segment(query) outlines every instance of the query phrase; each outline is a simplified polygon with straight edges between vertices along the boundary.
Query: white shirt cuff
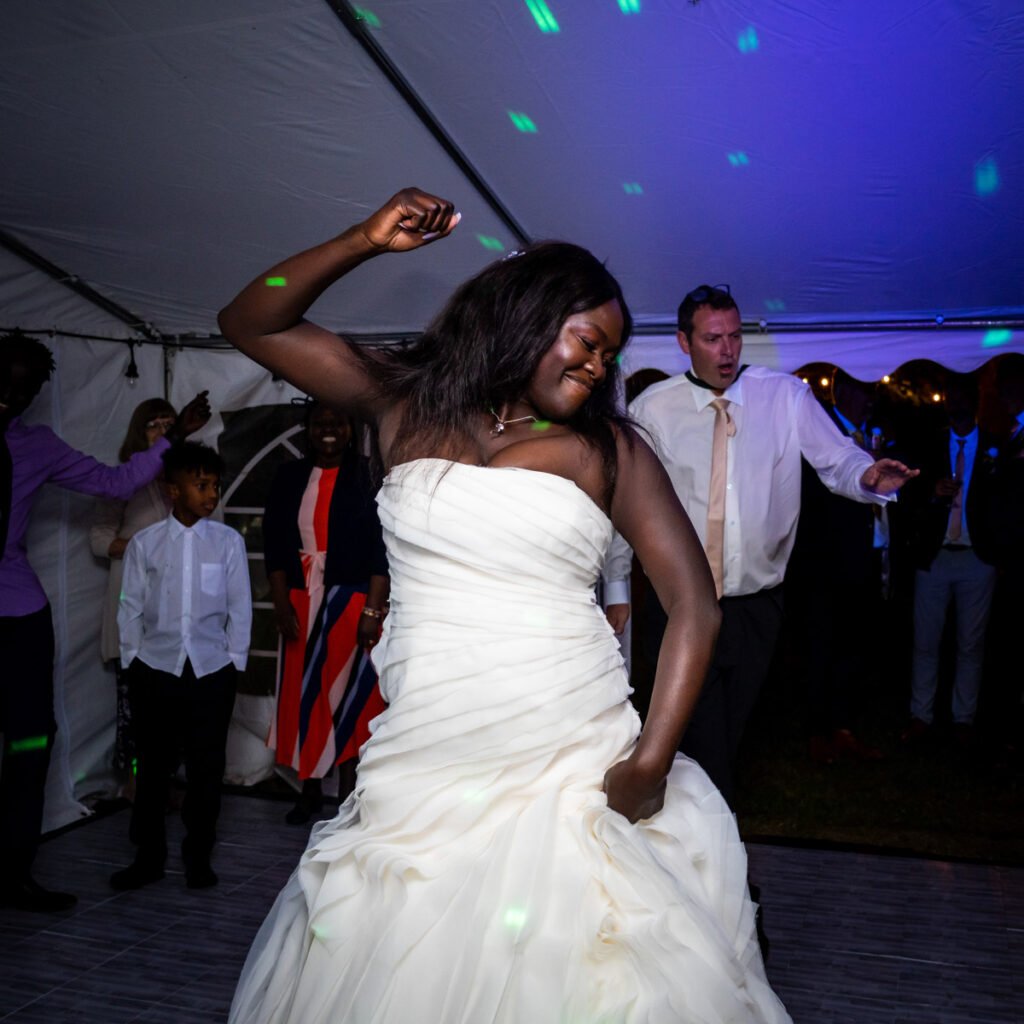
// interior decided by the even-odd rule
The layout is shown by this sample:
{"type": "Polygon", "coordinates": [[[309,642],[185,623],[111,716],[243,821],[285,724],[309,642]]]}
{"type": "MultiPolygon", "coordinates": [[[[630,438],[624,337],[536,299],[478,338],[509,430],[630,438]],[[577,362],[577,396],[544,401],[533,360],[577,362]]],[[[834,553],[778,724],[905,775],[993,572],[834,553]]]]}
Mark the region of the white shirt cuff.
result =
{"type": "Polygon", "coordinates": [[[615,580],[605,581],[604,586],[604,601],[605,607],[614,604],[629,604],[629,595],[628,580],[623,579],[621,580],[615,580]]]}

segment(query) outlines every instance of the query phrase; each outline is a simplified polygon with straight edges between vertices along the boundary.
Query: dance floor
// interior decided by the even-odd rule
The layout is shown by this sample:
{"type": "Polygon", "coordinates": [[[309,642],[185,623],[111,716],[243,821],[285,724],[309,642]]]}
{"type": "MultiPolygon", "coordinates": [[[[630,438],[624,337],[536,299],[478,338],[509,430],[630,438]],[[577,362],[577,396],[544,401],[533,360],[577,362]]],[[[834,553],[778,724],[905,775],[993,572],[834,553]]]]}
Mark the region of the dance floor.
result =
{"type": "MultiPolygon", "coordinates": [[[[282,823],[287,804],[234,794],[225,799],[215,866],[221,881],[216,889],[195,892],[186,889],[179,865],[172,863],[164,881],[134,893],[114,893],[107,884],[109,873],[130,860],[127,812],[94,819],[42,844],[36,873],[45,884],[77,892],[80,900],[74,911],[50,916],[0,910],[0,1020],[14,1024],[220,1024],[225,1020],[235,981],[251,938],[304,846],[305,832],[282,823]]],[[[759,844],[750,846],[751,876],[761,885],[771,942],[770,978],[798,1024],[1020,1024],[1024,1019],[1024,869],[997,867],[759,844]]],[[[171,840],[181,838],[176,818],[171,840]]]]}

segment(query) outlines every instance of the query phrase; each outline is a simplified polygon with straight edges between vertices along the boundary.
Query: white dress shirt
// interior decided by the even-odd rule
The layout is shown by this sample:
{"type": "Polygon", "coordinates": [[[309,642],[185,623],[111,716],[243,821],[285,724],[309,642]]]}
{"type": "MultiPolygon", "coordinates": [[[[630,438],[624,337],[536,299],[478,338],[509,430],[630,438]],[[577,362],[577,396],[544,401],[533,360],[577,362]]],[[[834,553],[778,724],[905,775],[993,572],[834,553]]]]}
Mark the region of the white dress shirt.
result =
{"type": "Polygon", "coordinates": [[[120,634],[121,665],[127,668],[136,656],[154,669],[181,676],[187,657],[196,676],[202,677],[233,663],[240,671],[246,666],[252,618],[251,592],[244,540],[234,529],[206,518],[187,528],[173,515],[135,534],[125,550],[122,589],[117,617],[120,634]]]}
{"type": "MultiPolygon", "coordinates": [[[[800,379],[761,367],[749,367],[724,393],[737,432],[728,441],[723,597],[752,594],[782,582],[793,545],[800,508],[801,456],[807,459],[829,490],[860,502],[883,503],[891,499],[863,489],[859,479],[875,460],[838,429],[800,379]]],[[[630,415],[646,430],[701,541],[705,543],[715,413],[710,404],[718,395],[680,375],[649,387],[629,406],[630,415]]],[[[604,570],[606,604],[625,603],[631,553],[624,539],[615,535],[604,570]]]]}

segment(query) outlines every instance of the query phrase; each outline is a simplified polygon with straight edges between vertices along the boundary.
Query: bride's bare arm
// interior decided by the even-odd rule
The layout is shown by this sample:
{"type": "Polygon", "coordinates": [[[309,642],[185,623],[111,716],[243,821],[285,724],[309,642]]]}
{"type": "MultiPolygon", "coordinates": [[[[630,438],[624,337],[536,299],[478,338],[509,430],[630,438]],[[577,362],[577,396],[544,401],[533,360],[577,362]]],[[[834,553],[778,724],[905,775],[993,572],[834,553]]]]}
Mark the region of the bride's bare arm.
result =
{"type": "Polygon", "coordinates": [[[460,220],[450,202],[412,188],[400,191],[371,216],[335,238],[278,263],[244,288],[221,312],[218,319],[223,335],[244,353],[305,392],[368,417],[381,413],[373,382],[348,343],[331,332],[304,319],[304,313],[327,287],[367,260],[384,253],[410,251],[450,234],[460,220]]]}
{"type": "Polygon", "coordinates": [[[686,726],[696,705],[713,651],[721,616],[708,563],[699,541],[662,465],[643,439],[635,437],[631,450],[625,438],[620,439],[617,481],[611,515],[616,528],[632,546],[668,615],[668,622],[661,647],[650,708],[638,745],[630,757],[609,769],[604,783],[609,805],[633,821],[655,814],[662,806],[665,780],[686,726]]]}

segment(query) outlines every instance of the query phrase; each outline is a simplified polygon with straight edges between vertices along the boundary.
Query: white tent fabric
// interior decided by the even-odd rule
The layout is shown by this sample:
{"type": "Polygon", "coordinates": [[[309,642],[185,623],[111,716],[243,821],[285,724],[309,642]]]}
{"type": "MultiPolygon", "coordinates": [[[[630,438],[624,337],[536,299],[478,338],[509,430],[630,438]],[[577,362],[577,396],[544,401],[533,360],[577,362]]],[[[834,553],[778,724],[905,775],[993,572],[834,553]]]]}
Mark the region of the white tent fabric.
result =
{"type": "MultiPolygon", "coordinates": [[[[152,344],[138,347],[139,386],[126,386],[127,347],[78,338],[140,339],[134,320],[172,346],[182,336],[216,336],[215,312],[245,282],[279,257],[349,225],[402,185],[415,184],[454,199],[465,218],[451,239],[414,256],[376,260],[322,298],[312,316],[339,330],[386,335],[417,331],[460,280],[527,237],[563,237],[590,246],[621,278],[638,323],[658,332],[637,336],[625,355],[626,368],[685,369],[673,335],[673,311],[683,292],[701,282],[729,281],[748,323],[766,325],[745,338],[745,360],[791,371],[811,361],[831,361],[862,379],[876,379],[910,359],[929,358],[957,370],[973,370],[990,356],[1024,348],[1024,11],[1014,1],[896,0],[883,4],[665,0],[371,0],[358,6],[338,0],[16,0],[0,7],[0,325],[49,334],[60,369],[30,413],[82,449],[112,461],[134,402],[168,388],[176,404],[208,385],[216,408],[227,410],[283,393],[267,374],[233,354],[187,349],[167,358],[152,344]],[[463,164],[432,134],[366,50],[376,46],[463,155],[463,164]],[[125,311],[124,319],[105,311],[38,269],[43,263],[73,276],[125,311]],[[947,321],[931,330],[812,330],[816,325],[935,320],[947,321]],[[361,19],[352,33],[333,8],[361,19]]],[[[48,795],[48,828],[81,813],[77,797],[103,784],[113,713],[113,682],[94,656],[95,608],[104,582],[83,535],[88,502],[47,491],[36,506],[29,544],[57,617],[60,736],[48,795]]],[[[215,442],[219,420],[203,436],[215,442]]]]}

